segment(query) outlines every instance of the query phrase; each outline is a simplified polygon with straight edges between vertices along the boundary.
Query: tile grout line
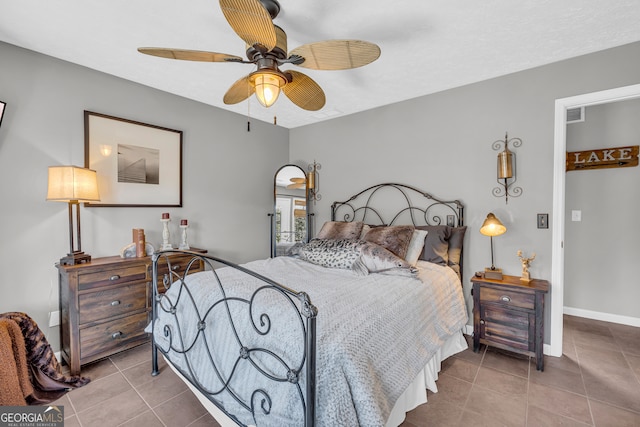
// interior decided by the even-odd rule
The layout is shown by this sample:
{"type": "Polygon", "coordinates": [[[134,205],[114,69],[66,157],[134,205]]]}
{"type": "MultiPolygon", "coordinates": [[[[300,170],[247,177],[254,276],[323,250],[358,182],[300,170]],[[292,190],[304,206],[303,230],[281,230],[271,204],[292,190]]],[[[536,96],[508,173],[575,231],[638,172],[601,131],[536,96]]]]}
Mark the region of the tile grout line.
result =
{"type": "MultiPolygon", "coordinates": [[[[147,401],[141,394],[137,389],[131,382],[123,372],[119,366],[112,360],[111,360],[123,377],[144,403],[152,414],[157,418],[164,427],[168,427],[164,421],[160,417],[147,401]]],[[[129,369],[141,365],[144,363],[149,363],[149,361],[143,361],[130,367],[126,369],[129,369]]],[[[140,414],[120,424],[121,425],[133,420],[142,415],[140,414]]]]}

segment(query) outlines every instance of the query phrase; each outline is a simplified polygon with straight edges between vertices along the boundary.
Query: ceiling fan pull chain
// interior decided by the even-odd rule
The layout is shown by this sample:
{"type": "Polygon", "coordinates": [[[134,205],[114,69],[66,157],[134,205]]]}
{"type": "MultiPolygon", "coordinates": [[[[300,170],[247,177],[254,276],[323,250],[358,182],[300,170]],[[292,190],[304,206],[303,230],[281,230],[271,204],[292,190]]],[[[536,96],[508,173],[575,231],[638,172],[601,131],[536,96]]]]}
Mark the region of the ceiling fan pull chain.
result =
{"type": "Polygon", "coordinates": [[[251,94],[250,93],[249,86],[247,86],[247,87],[249,94],[247,98],[247,120],[248,118],[247,125],[247,132],[250,132],[250,98],[249,98],[251,94]]]}

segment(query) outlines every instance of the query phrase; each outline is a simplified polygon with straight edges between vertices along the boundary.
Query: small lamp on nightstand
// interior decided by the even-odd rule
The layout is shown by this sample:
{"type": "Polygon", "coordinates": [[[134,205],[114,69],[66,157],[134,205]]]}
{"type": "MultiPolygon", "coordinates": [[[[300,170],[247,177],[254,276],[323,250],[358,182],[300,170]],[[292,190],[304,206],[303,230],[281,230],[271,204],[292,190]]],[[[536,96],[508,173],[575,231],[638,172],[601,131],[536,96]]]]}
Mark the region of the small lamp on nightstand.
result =
{"type": "Polygon", "coordinates": [[[496,216],[492,213],[489,213],[486,218],[480,229],[480,233],[486,236],[489,236],[491,240],[491,267],[485,268],[484,277],[488,279],[493,279],[502,280],[502,270],[495,267],[494,263],[493,244],[493,237],[506,233],[506,228],[496,216]]]}
{"type": "Polygon", "coordinates": [[[80,221],[80,215],[79,202],[93,202],[100,201],[97,184],[97,179],[96,172],[92,170],[75,166],[50,166],[48,172],[48,186],[47,201],[68,202],[69,228],[69,235],[70,249],[68,255],[60,259],[60,265],[74,265],[89,262],[92,256],[81,251],[80,221]],[[73,205],[76,212],[76,226],[77,249],[75,245],[74,236],[73,205]]]}

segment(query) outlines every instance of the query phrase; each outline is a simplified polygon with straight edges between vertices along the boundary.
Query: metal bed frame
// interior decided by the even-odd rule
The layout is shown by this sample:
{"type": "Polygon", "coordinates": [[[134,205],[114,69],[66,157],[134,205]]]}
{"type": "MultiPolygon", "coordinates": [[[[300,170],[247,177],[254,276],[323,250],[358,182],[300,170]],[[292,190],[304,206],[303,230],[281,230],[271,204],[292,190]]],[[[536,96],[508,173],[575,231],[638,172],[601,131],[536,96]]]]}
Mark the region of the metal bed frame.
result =
{"type": "MultiPolygon", "coordinates": [[[[242,361],[248,361],[251,366],[271,381],[279,383],[288,383],[297,388],[305,427],[315,426],[316,398],[316,322],[318,311],[306,293],[293,290],[243,267],[216,257],[195,252],[176,250],[164,250],[153,255],[152,324],[155,325],[160,309],[174,317],[178,332],[177,336],[165,325],[163,333],[170,343],[169,352],[160,348],[152,337],[152,375],[159,375],[157,353],[159,349],[164,355],[171,351],[184,354],[194,347],[197,340],[203,340],[209,349],[207,369],[212,369],[222,385],[218,390],[208,390],[194,378],[194,366],[188,363],[185,370],[166,360],[218,408],[238,424],[244,425],[235,415],[227,412],[217,396],[228,392],[255,420],[257,411],[261,411],[261,415],[269,415],[272,409],[272,400],[267,389],[257,388],[248,396],[240,396],[229,385],[242,361]],[[304,351],[299,361],[293,365],[287,364],[284,357],[264,348],[250,347],[241,340],[229,308],[230,301],[246,305],[251,321],[251,326],[257,334],[268,336],[273,330],[270,314],[262,312],[257,317],[254,308],[254,300],[261,292],[276,292],[284,298],[280,310],[293,310],[300,322],[304,351]],[[204,263],[205,269],[212,271],[222,297],[203,313],[197,312],[198,330],[194,340],[187,343],[181,333],[180,323],[176,313],[176,306],[183,297],[195,307],[195,301],[185,280],[190,271],[200,267],[200,262],[204,263]],[[206,338],[207,319],[214,307],[221,305],[225,308],[236,342],[235,348],[214,348],[214,352],[236,352],[237,356],[233,370],[229,373],[222,372],[215,362],[206,338]],[[260,285],[246,298],[228,297],[223,283],[215,270],[219,266],[229,267],[260,280],[260,285]],[[286,376],[277,376],[263,369],[257,358],[269,356],[286,369],[286,376]],[[192,258],[181,275],[172,268],[170,254],[189,254],[192,258]],[[180,286],[177,301],[171,301],[162,291],[173,286],[180,286]],[[159,278],[158,262],[168,265],[168,273],[159,278]],[[299,382],[303,375],[305,382],[304,389],[299,382]]],[[[408,215],[413,225],[443,225],[447,222],[451,225],[459,226],[463,224],[463,205],[458,201],[444,201],[404,184],[385,183],[370,187],[356,194],[344,202],[334,202],[331,206],[331,217],[334,221],[341,212],[341,220],[348,222],[357,220],[372,224],[393,225],[408,215]],[[400,195],[403,207],[387,221],[372,205],[373,198],[385,200],[381,195],[388,192],[400,195]],[[417,196],[427,200],[427,207],[415,207],[411,200],[417,196]],[[357,206],[355,200],[364,200],[364,204],[357,206]]]]}

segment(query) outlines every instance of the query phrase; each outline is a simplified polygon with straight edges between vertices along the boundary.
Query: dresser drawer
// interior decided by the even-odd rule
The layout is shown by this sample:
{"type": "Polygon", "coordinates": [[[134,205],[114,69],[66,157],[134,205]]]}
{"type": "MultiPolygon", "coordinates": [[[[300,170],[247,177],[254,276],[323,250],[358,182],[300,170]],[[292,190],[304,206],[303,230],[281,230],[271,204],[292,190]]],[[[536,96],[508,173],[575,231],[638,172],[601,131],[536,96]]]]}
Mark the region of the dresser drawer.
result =
{"type": "Polygon", "coordinates": [[[485,287],[480,287],[480,299],[481,303],[498,303],[507,306],[524,308],[525,309],[533,310],[535,306],[535,295],[532,293],[526,293],[516,292],[506,289],[505,290],[501,289],[485,287]]]}
{"type": "Polygon", "coordinates": [[[142,341],[147,339],[148,337],[144,330],[149,321],[149,312],[144,312],[107,322],[80,330],[80,339],[81,359],[85,359],[100,353],[107,355],[128,348],[127,345],[135,341],[142,341]]]}
{"type": "Polygon", "coordinates": [[[82,294],[79,295],[79,323],[83,324],[103,319],[108,319],[138,310],[143,309],[147,307],[147,286],[146,282],[132,284],[119,286],[82,294]]]}
{"type": "Polygon", "coordinates": [[[142,262],[140,264],[124,267],[111,268],[93,272],[84,273],[78,274],[78,290],[85,290],[107,285],[130,282],[138,280],[145,280],[147,268],[142,262]]]}
{"type": "MultiPolygon", "coordinates": [[[[189,273],[195,273],[203,270],[203,261],[196,259],[189,267],[189,262],[194,259],[192,256],[174,256],[172,255],[169,260],[172,272],[175,273],[172,278],[168,277],[170,269],[165,257],[161,257],[158,263],[158,276],[159,284],[158,289],[160,293],[164,293],[166,289],[162,281],[166,280],[168,284],[179,279],[179,277],[183,277],[188,266],[189,268],[189,273]]],[[[150,271],[148,276],[153,277],[153,272],[150,271]]]]}

